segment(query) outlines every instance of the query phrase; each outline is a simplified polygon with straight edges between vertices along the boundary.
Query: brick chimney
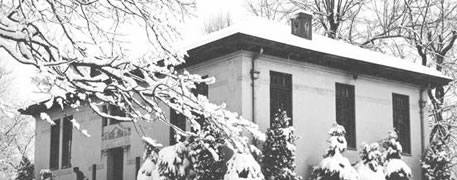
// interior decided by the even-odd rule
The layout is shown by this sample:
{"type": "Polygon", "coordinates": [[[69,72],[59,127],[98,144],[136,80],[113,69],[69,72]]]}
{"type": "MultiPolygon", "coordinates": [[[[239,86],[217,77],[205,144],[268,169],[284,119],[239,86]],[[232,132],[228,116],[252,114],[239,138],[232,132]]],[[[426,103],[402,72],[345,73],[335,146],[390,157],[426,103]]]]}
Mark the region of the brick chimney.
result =
{"type": "Polygon", "coordinates": [[[297,12],[291,19],[291,30],[292,34],[309,40],[312,40],[312,15],[309,13],[301,12],[297,12]]]}

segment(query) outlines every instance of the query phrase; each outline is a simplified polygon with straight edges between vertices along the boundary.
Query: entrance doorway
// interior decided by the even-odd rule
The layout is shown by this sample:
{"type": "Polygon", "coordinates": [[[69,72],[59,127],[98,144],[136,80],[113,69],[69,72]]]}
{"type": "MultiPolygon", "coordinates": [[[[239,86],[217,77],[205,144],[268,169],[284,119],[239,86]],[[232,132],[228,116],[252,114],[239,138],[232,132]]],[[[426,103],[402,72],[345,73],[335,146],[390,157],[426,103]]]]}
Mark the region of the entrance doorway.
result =
{"type": "Polygon", "coordinates": [[[113,148],[109,150],[108,149],[107,164],[107,179],[112,180],[123,180],[123,165],[124,161],[123,152],[124,152],[122,147],[118,147],[120,148],[113,148]]]}

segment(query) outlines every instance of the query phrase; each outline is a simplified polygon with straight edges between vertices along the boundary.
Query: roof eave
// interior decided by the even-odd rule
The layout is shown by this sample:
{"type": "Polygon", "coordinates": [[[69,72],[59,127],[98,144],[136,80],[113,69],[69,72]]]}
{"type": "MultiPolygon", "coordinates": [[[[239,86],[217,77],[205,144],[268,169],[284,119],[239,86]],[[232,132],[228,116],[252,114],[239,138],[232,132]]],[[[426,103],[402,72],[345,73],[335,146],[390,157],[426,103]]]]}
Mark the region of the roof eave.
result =
{"type": "Polygon", "coordinates": [[[299,47],[254,36],[239,32],[235,32],[233,33],[226,33],[225,35],[218,38],[213,38],[210,40],[193,47],[189,48],[186,66],[188,66],[220,56],[240,50],[243,50],[256,52],[259,48],[263,48],[265,54],[311,63],[344,70],[356,73],[364,74],[411,83],[427,87],[433,87],[446,85],[453,80],[445,75],[438,76],[392,67],[362,61],[355,59],[340,56],[306,49],[299,47]],[[325,56],[325,59],[319,58],[325,56]]]}

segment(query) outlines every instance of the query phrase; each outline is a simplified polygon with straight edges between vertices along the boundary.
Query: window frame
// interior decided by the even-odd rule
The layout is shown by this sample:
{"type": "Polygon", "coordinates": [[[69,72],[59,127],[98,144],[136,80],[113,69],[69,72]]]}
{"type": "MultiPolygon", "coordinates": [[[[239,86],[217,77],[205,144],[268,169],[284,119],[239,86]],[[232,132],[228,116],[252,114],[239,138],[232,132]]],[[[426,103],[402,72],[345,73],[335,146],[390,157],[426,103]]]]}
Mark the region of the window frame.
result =
{"type": "Polygon", "coordinates": [[[355,90],[355,86],[353,85],[335,82],[335,120],[338,124],[343,126],[346,131],[345,139],[346,137],[347,147],[348,150],[357,150],[357,133],[356,113],[355,90]],[[346,91],[343,96],[341,91],[346,91]]]}
{"type": "MultiPolygon", "coordinates": [[[[186,130],[186,117],[180,113],[176,112],[175,110],[170,108],[170,123],[178,127],[183,130],[186,130]]],[[[170,134],[169,141],[169,145],[173,145],[177,143],[178,142],[174,136],[176,135],[175,128],[174,130],[171,126],[170,128],[170,134]]]]}
{"type": "Polygon", "coordinates": [[[392,109],[393,127],[398,136],[398,140],[402,146],[403,152],[403,154],[410,155],[411,155],[411,149],[412,151],[411,142],[411,129],[410,100],[408,95],[401,94],[397,93],[392,93],[392,109]],[[406,125],[403,125],[399,124],[401,120],[406,120],[406,125]],[[405,119],[399,119],[399,113],[401,113],[400,116],[404,118],[405,119]],[[404,137],[405,134],[407,134],[407,137],[404,137]],[[407,129],[406,130],[403,128],[407,127],[407,129]],[[404,102],[398,102],[399,100],[404,102]],[[397,106],[402,106],[403,104],[403,107],[399,107],[397,106]],[[397,127],[400,126],[402,127],[397,127]]]}
{"type": "Polygon", "coordinates": [[[270,127],[271,127],[276,114],[281,107],[275,107],[279,100],[276,100],[276,97],[282,95],[286,94],[287,98],[281,98],[281,100],[285,100],[285,103],[287,107],[283,109],[286,110],[287,115],[290,119],[289,124],[291,126],[293,126],[293,79],[292,74],[274,71],[270,71],[270,123],[270,127]]]}
{"type": "MultiPolygon", "coordinates": [[[[191,93],[195,96],[198,97],[198,95],[201,95],[206,97],[207,99],[209,96],[209,88],[208,84],[204,83],[193,83],[195,84],[195,88],[191,89],[191,93]]],[[[199,115],[195,113],[191,112],[196,116],[196,119],[195,119],[199,124],[201,128],[203,127],[204,123],[204,117],[203,115],[199,115]]],[[[205,75],[200,78],[205,79],[209,77],[208,75],[205,75]]],[[[195,133],[196,131],[195,129],[191,127],[191,131],[195,133]]]]}
{"type": "Polygon", "coordinates": [[[62,141],[61,163],[61,169],[66,169],[72,167],[71,160],[72,145],[73,133],[73,126],[70,120],[74,119],[73,118],[73,116],[71,115],[63,118],[62,129],[62,141]]]}
{"type": "Polygon", "coordinates": [[[60,131],[61,121],[60,119],[57,119],[52,121],[56,124],[52,125],[50,125],[50,149],[49,154],[50,152],[49,161],[49,169],[51,170],[55,170],[59,169],[59,167],[60,161],[59,163],[60,157],[60,131]]]}
{"type": "MultiPolygon", "coordinates": [[[[187,123],[186,118],[185,116],[180,113],[176,112],[177,111],[171,108],[170,109],[170,123],[182,129],[182,130],[186,130],[187,123]]],[[[191,89],[191,93],[195,96],[202,95],[208,97],[209,93],[209,88],[208,84],[204,83],[195,83],[195,88],[191,89]]],[[[175,130],[171,127],[170,126],[169,144],[172,145],[177,143],[176,139],[174,137],[176,134],[175,130]]],[[[200,123],[201,127],[203,124],[202,120],[203,116],[201,116],[195,120],[200,123]]],[[[208,78],[208,75],[206,75],[201,77],[204,79],[208,78]]]]}

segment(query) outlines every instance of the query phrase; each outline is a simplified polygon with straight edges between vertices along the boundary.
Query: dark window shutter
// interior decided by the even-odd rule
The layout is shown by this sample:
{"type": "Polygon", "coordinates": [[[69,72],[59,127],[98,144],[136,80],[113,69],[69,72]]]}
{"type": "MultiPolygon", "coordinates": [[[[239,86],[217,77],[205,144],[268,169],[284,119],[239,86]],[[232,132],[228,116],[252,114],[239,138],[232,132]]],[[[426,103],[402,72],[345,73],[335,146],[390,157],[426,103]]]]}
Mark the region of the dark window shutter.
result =
{"type": "Polygon", "coordinates": [[[279,109],[284,110],[286,111],[287,115],[287,116],[291,118],[290,124],[292,127],[293,123],[292,118],[293,113],[292,102],[292,75],[290,74],[282,73],[278,72],[270,71],[270,127],[272,124],[273,119],[274,121],[275,115],[279,109]]]}
{"type": "Polygon", "coordinates": [[[335,85],[336,89],[335,93],[336,97],[336,122],[344,127],[346,131],[346,137],[348,148],[356,149],[356,135],[355,112],[355,99],[354,86],[345,84],[336,83],[335,85]]]}
{"type": "MultiPolygon", "coordinates": [[[[102,117],[102,127],[109,125],[108,124],[108,119],[104,117],[102,117]]],[[[107,105],[103,105],[102,108],[102,112],[106,114],[108,114],[108,110],[107,105]]]]}
{"type": "MultiPolygon", "coordinates": [[[[185,116],[181,114],[176,112],[175,110],[171,109],[170,110],[170,123],[178,127],[183,130],[187,129],[186,128],[186,120],[185,116]]],[[[177,142],[174,136],[176,135],[176,134],[175,130],[171,127],[170,128],[170,145],[176,144],[177,142]]],[[[183,139],[182,137],[181,140],[183,139]]]]}
{"type": "Polygon", "coordinates": [[[141,167],[141,158],[139,157],[135,157],[135,178],[133,179],[136,179],[138,177],[138,173],[141,167]]]}
{"type": "Polygon", "coordinates": [[[392,95],[393,111],[393,122],[394,128],[397,133],[399,138],[399,142],[400,142],[403,148],[403,152],[411,155],[411,151],[410,122],[409,97],[405,95],[402,95],[393,93],[392,95]]]}
{"type": "MultiPolygon", "coordinates": [[[[209,89],[207,84],[203,83],[195,83],[196,88],[195,89],[191,89],[191,91],[195,96],[202,95],[207,97],[208,98],[209,93],[209,89]]],[[[203,115],[199,115],[195,114],[193,115],[197,116],[196,121],[200,124],[201,128],[203,125],[204,119],[203,115]]],[[[204,79],[208,78],[208,75],[206,75],[201,77],[204,79]]],[[[190,130],[193,132],[195,132],[195,130],[193,129],[190,130]]]]}
{"type": "Polygon", "coordinates": [[[58,119],[56,120],[54,120],[55,125],[51,125],[50,144],[50,163],[49,168],[53,170],[58,169],[59,165],[59,154],[60,128],[60,120],[58,119]]]}
{"type": "Polygon", "coordinates": [[[93,164],[92,167],[92,180],[96,180],[96,173],[97,169],[96,164],[93,164]]]}
{"type": "Polygon", "coordinates": [[[72,135],[72,128],[73,130],[72,123],[69,121],[73,119],[73,116],[68,116],[63,119],[62,147],[62,169],[71,167],[71,155],[72,135]]]}

